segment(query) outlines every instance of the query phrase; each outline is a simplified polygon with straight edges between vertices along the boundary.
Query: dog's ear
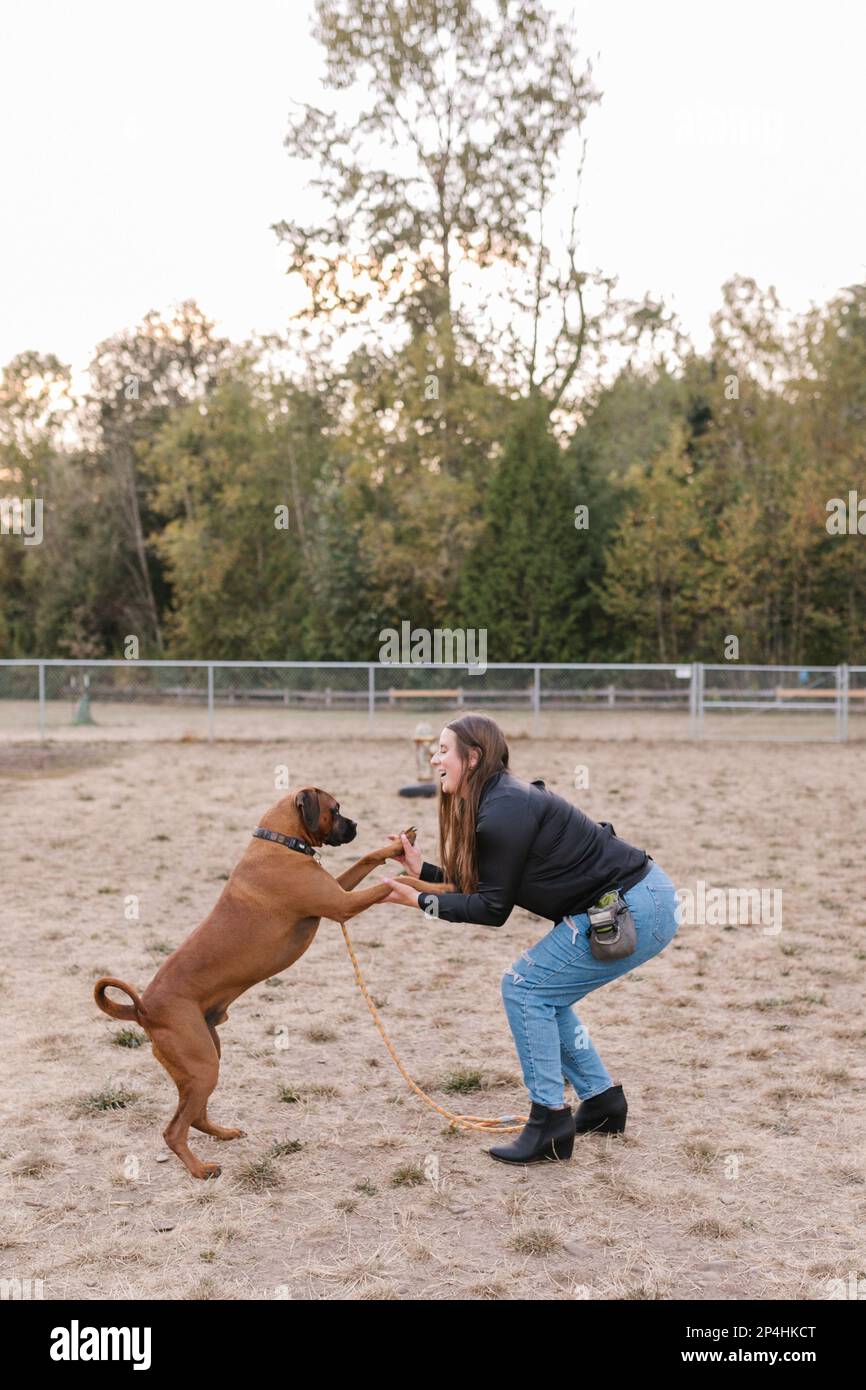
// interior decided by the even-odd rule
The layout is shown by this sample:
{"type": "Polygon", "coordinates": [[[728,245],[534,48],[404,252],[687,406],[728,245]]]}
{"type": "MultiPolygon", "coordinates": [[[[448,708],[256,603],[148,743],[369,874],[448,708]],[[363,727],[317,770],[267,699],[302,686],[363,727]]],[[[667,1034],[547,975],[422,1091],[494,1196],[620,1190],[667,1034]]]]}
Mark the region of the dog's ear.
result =
{"type": "Polygon", "coordinates": [[[295,804],[300,813],[304,825],[310,835],[317,835],[320,817],[320,803],[318,790],[306,788],[297,795],[295,804]]]}

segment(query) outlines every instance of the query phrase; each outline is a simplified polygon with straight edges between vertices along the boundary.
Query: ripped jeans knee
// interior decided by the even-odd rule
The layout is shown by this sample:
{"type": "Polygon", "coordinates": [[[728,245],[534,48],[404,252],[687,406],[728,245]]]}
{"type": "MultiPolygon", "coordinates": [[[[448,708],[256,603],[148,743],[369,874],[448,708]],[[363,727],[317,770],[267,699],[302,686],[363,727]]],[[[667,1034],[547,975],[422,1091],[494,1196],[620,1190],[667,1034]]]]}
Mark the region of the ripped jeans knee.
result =
{"type": "Polygon", "coordinates": [[[534,963],[527,949],[503,974],[501,980],[501,987],[503,995],[526,983],[526,970],[534,963]]]}

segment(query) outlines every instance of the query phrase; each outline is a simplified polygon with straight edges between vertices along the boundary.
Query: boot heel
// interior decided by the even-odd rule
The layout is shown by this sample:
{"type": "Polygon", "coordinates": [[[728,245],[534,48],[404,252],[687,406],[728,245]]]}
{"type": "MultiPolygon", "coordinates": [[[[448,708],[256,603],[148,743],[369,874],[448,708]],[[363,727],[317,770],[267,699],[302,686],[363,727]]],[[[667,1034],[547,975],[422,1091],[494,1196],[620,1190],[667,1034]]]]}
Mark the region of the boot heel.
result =
{"type": "Polygon", "coordinates": [[[577,1134],[592,1133],[624,1133],[628,1110],[628,1106],[620,1084],[605,1092],[581,1103],[575,1117],[575,1126],[577,1134]]]}
{"type": "Polygon", "coordinates": [[[605,1117],[599,1124],[592,1126],[591,1130],[584,1132],[599,1133],[622,1133],[625,1129],[626,1122],[624,1117],[605,1117]]]}
{"type": "Polygon", "coordinates": [[[561,1160],[569,1160],[572,1156],[574,1144],[574,1133],[551,1142],[552,1157],[561,1160]]]}

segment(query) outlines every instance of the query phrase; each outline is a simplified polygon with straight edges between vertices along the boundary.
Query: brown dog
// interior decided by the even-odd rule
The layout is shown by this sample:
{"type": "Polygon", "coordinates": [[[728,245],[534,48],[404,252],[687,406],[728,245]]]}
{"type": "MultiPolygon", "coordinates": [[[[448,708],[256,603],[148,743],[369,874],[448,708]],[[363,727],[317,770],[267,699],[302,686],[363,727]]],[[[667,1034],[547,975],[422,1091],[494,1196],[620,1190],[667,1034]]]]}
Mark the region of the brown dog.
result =
{"type": "Polygon", "coordinates": [[[387,883],[350,892],[369,872],[394,852],[394,842],[365,856],[335,879],[319,864],[314,847],[349,843],[356,837],[356,823],[341,815],[338,802],[319,788],[302,788],[285,796],[262,817],[260,828],[304,843],[310,852],[264,838],[254,838],[232,873],[212,912],[164,962],[142,995],[120,980],[105,976],[93,986],[98,1008],[113,1018],[135,1020],[149,1035],[154,1055],[175,1080],[179,1095],[178,1107],[163,1134],[167,1143],[196,1178],[216,1177],[221,1171],[217,1164],[201,1162],[188,1147],[189,1127],[225,1141],[243,1136],[243,1130],[215,1125],[207,1117],[207,1103],[218,1081],[220,1049],[217,1025],[225,1021],[230,1003],[255,984],[287,969],[310,947],[322,916],[342,923],[389,895],[387,883]],[[104,995],[107,987],[120,988],[134,1003],[122,1006],[104,995]]]}

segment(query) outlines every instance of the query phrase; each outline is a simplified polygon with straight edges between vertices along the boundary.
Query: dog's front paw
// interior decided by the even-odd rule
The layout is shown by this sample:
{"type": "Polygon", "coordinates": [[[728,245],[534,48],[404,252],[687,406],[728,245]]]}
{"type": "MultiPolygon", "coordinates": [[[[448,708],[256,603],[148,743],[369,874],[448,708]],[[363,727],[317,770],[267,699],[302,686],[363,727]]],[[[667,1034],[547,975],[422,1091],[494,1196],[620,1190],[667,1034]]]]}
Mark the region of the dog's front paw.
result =
{"type": "Polygon", "coordinates": [[[402,853],[402,844],[399,836],[392,836],[387,844],[370,852],[368,856],[369,860],[378,864],[385,863],[389,858],[394,857],[402,853]]]}

